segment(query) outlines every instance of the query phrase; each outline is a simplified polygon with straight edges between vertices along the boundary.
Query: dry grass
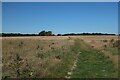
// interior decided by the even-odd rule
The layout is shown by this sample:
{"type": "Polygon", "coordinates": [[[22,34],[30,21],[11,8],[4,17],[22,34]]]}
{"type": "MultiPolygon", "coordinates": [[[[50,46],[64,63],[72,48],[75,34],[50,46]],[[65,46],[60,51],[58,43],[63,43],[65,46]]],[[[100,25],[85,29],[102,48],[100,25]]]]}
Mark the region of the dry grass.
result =
{"type": "Polygon", "coordinates": [[[3,50],[3,75],[10,75],[12,77],[53,77],[55,76],[54,70],[55,70],[59,67],[57,66],[62,66],[63,62],[67,59],[67,55],[65,58],[64,56],[69,54],[71,45],[74,45],[74,41],[70,40],[67,39],[69,38],[62,38],[58,39],[57,37],[56,40],[53,36],[53,38],[44,37],[36,38],[32,38],[18,37],[20,38],[13,37],[7,38],[9,37],[6,37],[2,39],[3,41],[3,46],[2,44],[3,50]],[[54,76],[53,75],[54,73],[54,76]]]}
{"type": "MultiPolygon", "coordinates": [[[[2,40],[3,42],[2,47],[3,53],[2,51],[3,71],[3,75],[13,77],[38,77],[42,78],[44,77],[46,78],[53,77],[51,78],[64,77],[67,73],[73,62],[75,54],[76,56],[77,51],[76,51],[77,49],[75,49],[78,44],[79,46],[79,43],[76,45],[75,40],[76,39],[82,39],[77,41],[78,42],[82,42],[83,41],[88,44],[92,47],[96,49],[103,50],[104,45],[110,46],[109,42],[110,42],[111,39],[117,40],[119,38],[116,36],[48,36],[36,37],[32,36],[34,37],[3,37],[2,40]],[[107,42],[105,41],[103,40],[107,40],[107,42]]],[[[117,64],[116,61],[113,57],[114,55],[111,54],[111,58],[110,59],[117,64]]],[[[81,44],[82,48],[88,49],[87,48],[85,44],[81,44]]],[[[102,52],[104,53],[108,53],[108,51],[106,52],[102,52]]],[[[79,47],[77,47],[78,48],[79,51],[79,47]]]]}

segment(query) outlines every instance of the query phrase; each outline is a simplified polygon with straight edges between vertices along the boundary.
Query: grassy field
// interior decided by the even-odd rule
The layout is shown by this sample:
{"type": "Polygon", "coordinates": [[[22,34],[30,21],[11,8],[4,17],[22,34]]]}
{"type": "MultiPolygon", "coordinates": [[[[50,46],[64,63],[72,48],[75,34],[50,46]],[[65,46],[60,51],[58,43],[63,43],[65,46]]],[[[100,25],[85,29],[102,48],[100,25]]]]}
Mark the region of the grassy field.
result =
{"type": "Polygon", "coordinates": [[[98,50],[93,49],[92,47],[84,43],[84,46],[86,47],[80,46],[83,45],[83,41],[82,43],[80,42],[76,44],[80,44],[79,47],[81,52],[78,57],[77,66],[73,73],[72,77],[75,78],[115,78],[119,75],[116,74],[118,74],[117,70],[114,65],[114,64],[111,60],[98,50]]]}
{"type": "Polygon", "coordinates": [[[3,52],[2,53],[2,59],[3,65],[2,69],[3,74],[3,78],[8,78],[6,77],[15,78],[61,78],[65,78],[66,74],[68,77],[66,78],[109,78],[109,77],[113,78],[117,78],[118,76],[118,67],[116,67],[118,63],[118,57],[118,51],[117,49],[118,47],[115,42],[118,41],[116,36],[58,36],[46,37],[42,36],[44,37],[3,37],[2,40],[2,48],[3,52]],[[73,65],[76,61],[76,65],[75,67],[73,65]],[[73,70],[72,67],[74,67],[74,68],[73,70]]]}

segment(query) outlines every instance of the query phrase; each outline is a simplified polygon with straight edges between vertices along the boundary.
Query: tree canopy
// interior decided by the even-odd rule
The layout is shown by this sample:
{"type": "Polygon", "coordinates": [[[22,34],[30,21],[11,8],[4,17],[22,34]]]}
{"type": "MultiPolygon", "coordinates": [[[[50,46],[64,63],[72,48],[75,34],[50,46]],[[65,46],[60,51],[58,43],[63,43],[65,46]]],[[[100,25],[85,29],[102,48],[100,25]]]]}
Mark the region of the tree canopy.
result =
{"type": "MultiPolygon", "coordinates": [[[[53,31],[46,31],[44,30],[42,31],[37,34],[28,34],[14,33],[0,33],[0,36],[6,37],[7,36],[73,36],[86,35],[117,35],[115,34],[100,33],[72,33],[60,34],[56,34],[56,35],[51,32],[53,31]]],[[[120,34],[119,33],[119,35],[120,35],[120,34]]]]}
{"type": "Polygon", "coordinates": [[[42,36],[52,36],[52,34],[53,36],[52,31],[46,31],[44,30],[40,32],[39,35],[42,36]]]}

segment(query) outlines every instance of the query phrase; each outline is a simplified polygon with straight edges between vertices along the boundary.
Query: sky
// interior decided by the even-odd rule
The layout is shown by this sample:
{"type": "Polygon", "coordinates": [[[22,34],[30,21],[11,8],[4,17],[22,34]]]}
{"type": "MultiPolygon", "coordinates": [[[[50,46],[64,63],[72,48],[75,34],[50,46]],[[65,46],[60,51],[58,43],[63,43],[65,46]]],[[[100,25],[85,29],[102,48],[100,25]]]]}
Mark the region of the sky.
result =
{"type": "Polygon", "coordinates": [[[2,0],[2,2],[119,2],[119,0],[2,0]]]}
{"type": "Polygon", "coordinates": [[[89,33],[87,32],[93,33],[97,32],[106,33],[113,33],[117,34],[118,32],[118,3],[116,2],[3,2],[2,5],[2,32],[7,33],[38,33],[43,30],[50,31],[51,31],[55,34],[74,33],[84,33],[82,32],[89,33]]]}

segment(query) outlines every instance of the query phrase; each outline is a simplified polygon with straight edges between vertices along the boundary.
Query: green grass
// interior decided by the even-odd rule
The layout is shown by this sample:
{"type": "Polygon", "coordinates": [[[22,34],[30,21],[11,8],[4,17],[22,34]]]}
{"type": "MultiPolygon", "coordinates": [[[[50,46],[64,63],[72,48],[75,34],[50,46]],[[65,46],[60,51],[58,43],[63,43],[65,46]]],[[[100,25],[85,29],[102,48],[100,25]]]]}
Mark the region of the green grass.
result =
{"type": "Polygon", "coordinates": [[[65,74],[66,75],[70,68],[72,64],[72,62],[74,58],[73,57],[75,56],[73,52],[72,51],[71,52],[69,48],[69,51],[66,51],[59,49],[57,50],[56,50],[49,52],[49,61],[46,66],[47,67],[49,72],[51,73],[45,77],[58,78],[64,78],[65,74]],[[57,60],[59,61],[60,59],[60,62],[55,64],[53,64],[51,60],[53,60],[51,59],[56,57],[54,56],[58,56],[61,58],[57,60]]]}
{"type": "MultiPolygon", "coordinates": [[[[114,78],[116,78],[118,76],[117,73],[117,69],[115,69],[113,62],[109,60],[101,53],[100,53],[96,50],[89,47],[89,45],[87,46],[86,44],[86,48],[84,47],[83,49],[82,46],[79,47],[81,47],[80,49],[82,53],[80,55],[79,53],[78,60],[76,70],[74,71],[72,77],[75,78],[111,78],[109,77],[114,78]]],[[[84,43],[79,43],[78,45],[82,45],[84,43]]]]}

